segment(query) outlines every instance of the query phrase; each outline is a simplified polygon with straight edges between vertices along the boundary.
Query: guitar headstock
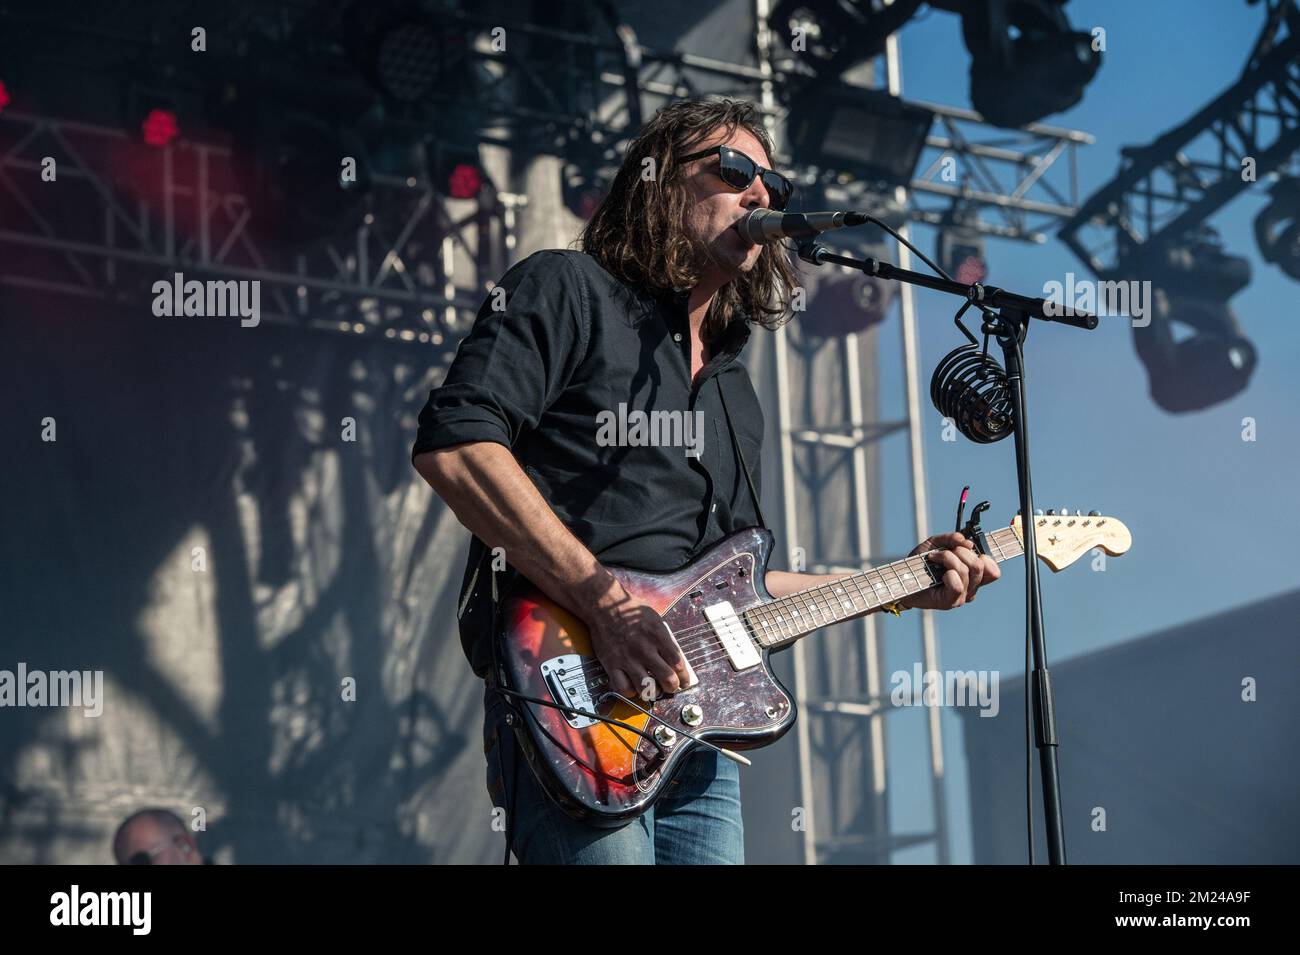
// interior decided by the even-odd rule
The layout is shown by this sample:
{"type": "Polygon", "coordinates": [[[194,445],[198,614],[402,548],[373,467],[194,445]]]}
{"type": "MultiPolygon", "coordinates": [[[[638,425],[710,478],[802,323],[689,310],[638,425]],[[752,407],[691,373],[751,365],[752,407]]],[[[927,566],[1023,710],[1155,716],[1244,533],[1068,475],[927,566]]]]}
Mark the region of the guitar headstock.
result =
{"type": "MultiPolygon", "coordinates": [[[[1061,570],[1095,547],[1099,547],[1112,556],[1119,556],[1128,551],[1132,543],[1131,533],[1120,520],[1103,515],[1063,514],[1047,514],[1034,517],[1037,555],[1055,571],[1061,570]]],[[[1023,546],[1024,538],[1020,514],[1012,519],[1011,527],[1023,546]]]]}

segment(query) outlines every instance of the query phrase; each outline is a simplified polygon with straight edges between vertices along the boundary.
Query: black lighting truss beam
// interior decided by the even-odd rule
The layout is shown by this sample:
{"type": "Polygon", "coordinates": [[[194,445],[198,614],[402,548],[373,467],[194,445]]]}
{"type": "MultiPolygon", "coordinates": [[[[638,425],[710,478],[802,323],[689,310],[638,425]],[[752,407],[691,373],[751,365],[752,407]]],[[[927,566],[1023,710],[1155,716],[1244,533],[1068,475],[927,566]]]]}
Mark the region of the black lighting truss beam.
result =
{"type": "Polygon", "coordinates": [[[1294,0],[1270,1],[1266,25],[1239,80],[1188,120],[1144,147],[1124,149],[1120,173],[1093,194],[1061,229],[1058,235],[1099,278],[1124,276],[1140,246],[1146,257],[1183,238],[1263,175],[1286,165],[1300,146],[1300,13],[1294,0]],[[1243,177],[1244,161],[1254,160],[1254,178],[1243,177]]]}
{"type": "Polygon", "coordinates": [[[367,202],[369,211],[354,229],[302,248],[289,256],[260,239],[250,227],[252,211],[230,172],[231,151],[221,146],[183,140],[162,151],[136,145],[137,162],[149,164],[148,189],[118,180],[107,156],[120,156],[131,140],[121,129],[6,110],[0,114],[0,207],[13,211],[0,222],[0,284],[148,311],[150,285],[179,271],[189,279],[256,280],[261,283],[262,320],[321,330],[370,335],[452,350],[480,302],[484,283],[505,271],[506,243],[520,197],[485,190],[478,200],[446,200],[424,179],[376,175],[367,202]],[[40,182],[42,158],[56,158],[59,188],[40,182]],[[456,271],[456,258],[471,265],[456,271]]]}
{"type": "Polygon", "coordinates": [[[1091,134],[1035,122],[1015,131],[991,126],[972,110],[926,103],[916,104],[935,112],[935,124],[927,138],[916,173],[909,184],[909,219],[941,227],[949,220],[955,208],[970,215],[967,225],[981,234],[1042,244],[1056,223],[1076,215],[1081,199],[1078,175],[1077,149],[1095,142],[1091,134]],[[947,179],[947,170],[956,168],[956,180],[947,179]]]}

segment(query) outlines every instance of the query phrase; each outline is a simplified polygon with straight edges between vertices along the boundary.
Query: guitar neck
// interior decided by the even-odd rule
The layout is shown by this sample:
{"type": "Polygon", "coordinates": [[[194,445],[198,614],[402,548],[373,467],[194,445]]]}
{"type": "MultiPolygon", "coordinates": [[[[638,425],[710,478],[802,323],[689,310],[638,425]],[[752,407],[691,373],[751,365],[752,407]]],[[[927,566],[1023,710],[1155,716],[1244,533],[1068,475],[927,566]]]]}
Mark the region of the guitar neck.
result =
{"type": "MultiPolygon", "coordinates": [[[[742,614],[751,631],[762,646],[771,649],[783,647],[819,629],[863,616],[889,604],[939,585],[940,581],[929,562],[921,554],[876,567],[751,608],[742,614]]],[[[1021,542],[1012,526],[986,533],[990,556],[999,562],[1021,556],[1024,552],[1021,542]]]]}

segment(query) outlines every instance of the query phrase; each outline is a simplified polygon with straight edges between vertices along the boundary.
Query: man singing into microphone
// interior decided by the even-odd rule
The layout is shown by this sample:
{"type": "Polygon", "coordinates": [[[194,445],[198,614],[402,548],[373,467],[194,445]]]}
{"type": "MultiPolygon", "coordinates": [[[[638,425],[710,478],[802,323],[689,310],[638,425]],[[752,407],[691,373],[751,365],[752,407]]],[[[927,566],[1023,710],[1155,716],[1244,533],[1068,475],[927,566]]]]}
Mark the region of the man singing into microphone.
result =
{"type": "MultiPolygon", "coordinates": [[[[488,297],[446,376],[420,414],[412,463],[473,535],[461,604],[460,637],[475,674],[486,678],[484,734],[489,792],[495,806],[507,808],[508,840],[523,863],[742,863],[743,839],[737,766],[707,747],[696,748],[664,795],[638,819],[616,829],[595,828],[572,819],[550,801],[519,753],[502,696],[492,684],[490,635],[494,597],[524,578],[583,621],[614,689],[627,696],[676,692],[693,677],[676,643],[653,611],[638,602],[605,569],[614,565],[662,573],[676,569],[730,533],[759,523],[741,457],[757,483],[763,415],[741,355],[753,324],[772,329],[786,317],[796,279],[779,244],[751,244],[736,227],[752,209],[784,209],[792,194],[791,180],[772,170],[770,138],[752,104],[725,100],[678,102],[661,109],[632,142],[609,193],[581,234],[581,250],[542,250],[512,267],[488,297]],[[598,421],[620,411],[679,413],[705,425],[690,449],[637,441],[612,442],[598,421]],[[501,548],[509,569],[503,576],[490,570],[494,548],[501,548]]],[[[980,585],[999,578],[997,564],[955,533],[923,541],[914,554],[938,548],[943,584],[910,599],[905,606],[949,609],[973,599],[980,585]]],[[[776,598],[837,578],[769,570],[764,583],[776,598]]]]}

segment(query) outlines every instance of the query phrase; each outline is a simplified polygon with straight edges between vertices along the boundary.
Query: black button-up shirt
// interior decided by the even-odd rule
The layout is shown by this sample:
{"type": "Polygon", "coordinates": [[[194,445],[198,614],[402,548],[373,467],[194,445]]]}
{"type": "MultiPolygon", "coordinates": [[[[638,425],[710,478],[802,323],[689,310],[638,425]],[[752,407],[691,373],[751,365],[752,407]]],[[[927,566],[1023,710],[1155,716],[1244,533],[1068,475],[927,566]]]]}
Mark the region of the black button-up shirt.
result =
{"type": "MultiPolygon", "coordinates": [[[[434,389],[421,413],[412,455],[465,442],[492,441],[507,446],[563,523],[605,564],[659,572],[674,570],[729,533],[760,522],[733,447],[719,393],[722,388],[741,449],[756,486],[763,429],[762,411],[746,369],[738,357],[750,334],[747,320],[734,320],[717,342],[696,386],[691,381],[687,292],[660,294],[631,288],[607,273],[589,254],[568,250],[547,250],[531,255],[510,269],[482,306],[441,387],[434,389]],[[698,458],[688,455],[684,443],[655,446],[648,441],[685,439],[686,432],[668,427],[674,417],[683,426],[689,414],[691,426],[702,422],[698,458]],[[659,426],[638,435],[636,411],[659,426]],[[619,435],[619,419],[632,425],[619,435]]],[[[482,676],[489,667],[490,573],[481,541],[474,539],[464,585],[474,582],[461,619],[461,639],[475,672],[482,676]]]]}

